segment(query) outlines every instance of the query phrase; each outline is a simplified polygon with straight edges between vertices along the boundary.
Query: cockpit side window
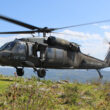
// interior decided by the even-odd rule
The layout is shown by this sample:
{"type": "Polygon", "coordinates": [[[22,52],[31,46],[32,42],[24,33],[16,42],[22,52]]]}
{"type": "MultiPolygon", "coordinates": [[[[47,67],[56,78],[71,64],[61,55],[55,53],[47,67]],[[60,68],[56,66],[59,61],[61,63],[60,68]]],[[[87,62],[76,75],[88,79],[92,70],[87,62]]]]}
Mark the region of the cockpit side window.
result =
{"type": "Polygon", "coordinates": [[[21,54],[25,55],[26,53],[26,44],[24,42],[20,42],[16,44],[13,50],[15,53],[21,54]]]}

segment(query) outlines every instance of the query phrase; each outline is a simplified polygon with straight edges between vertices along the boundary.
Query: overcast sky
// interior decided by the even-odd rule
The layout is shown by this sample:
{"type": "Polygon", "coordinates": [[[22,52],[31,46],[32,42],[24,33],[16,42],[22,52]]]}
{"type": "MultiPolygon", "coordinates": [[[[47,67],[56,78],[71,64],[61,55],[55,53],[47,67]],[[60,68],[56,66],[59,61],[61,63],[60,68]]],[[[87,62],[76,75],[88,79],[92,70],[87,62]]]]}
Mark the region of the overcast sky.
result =
{"type": "MultiPolygon", "coordinates": [[[[23,21],[31,24],[36,26],[43,27],[47,26],[50,27],[61,27],[70,25],[74,25],[82,23],[86,23],[90,22],[103,20],[110,19],[110,0],[61,0],[1,0],[0,3],[0,14],[4,15],[23,21]]],[[[106,38],[109,42],[110,40],[110,23],[104,23],[100,24],[96,24],[87,26],[73,28],[62,30],[57,31],[60,32],[66,33],[65,35],[61,34],[52,34],[58,37],[60,37],[68,40],[73,42],[80,43],[82,52],[101,59],[104,59],[107,52],[108,46],[106,42],[106,38]]],[[[0,31],[9,31],[26,30],[28,29],[0,20],[0,31]]],[[[17,38],[29,36],[30,35],[0,35],[0,45],[1,45],[6,42],[12,40],[17,37],[19,37],[17,38]]]]}

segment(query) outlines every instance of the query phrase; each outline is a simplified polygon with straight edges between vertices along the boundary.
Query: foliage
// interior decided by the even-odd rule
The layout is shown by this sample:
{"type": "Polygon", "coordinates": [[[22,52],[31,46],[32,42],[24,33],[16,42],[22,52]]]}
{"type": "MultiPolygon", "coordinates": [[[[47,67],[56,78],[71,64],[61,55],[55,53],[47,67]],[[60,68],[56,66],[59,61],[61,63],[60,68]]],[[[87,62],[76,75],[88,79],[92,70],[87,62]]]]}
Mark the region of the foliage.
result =
{"type": "Polygon", "coordinates": [[[26,79],[19,77],[13,77],[1,76],[0,74],[0,110],[110,110],[110,83],[108,82],[103,83],[99,82],[84,83],[86,84],[76,82],[72,83],[71,83],[67,81],[63,81],[53,82],[49,80],[48,81],[44,80],[37,79],[36,77],[32,77],[31,79],[26,79]]]}

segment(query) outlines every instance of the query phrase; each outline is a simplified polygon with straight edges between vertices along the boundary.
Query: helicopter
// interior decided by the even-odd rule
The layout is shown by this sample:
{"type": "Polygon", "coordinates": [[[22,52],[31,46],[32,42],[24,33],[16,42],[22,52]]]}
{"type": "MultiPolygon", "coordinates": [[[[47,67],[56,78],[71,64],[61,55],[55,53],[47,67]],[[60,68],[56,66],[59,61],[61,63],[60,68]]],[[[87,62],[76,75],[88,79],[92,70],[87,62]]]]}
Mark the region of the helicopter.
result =
{"type": "Polygon", "coordinates": [[[26,67],[33,68],[35,72],[37,72],[38,77],[43,78],[46,76],[46,70],[49,69],[93,69],[97,70],[98,73],[100,78],[103,78],[103,76],[100,71],[102,69],[108,67],[110,67],[110,48],[107,55],[104,61],[85,54],[81,52],[80,47],[77,43],[73,42],[70,42],[64,39],[58,38],[54,36],[52,36],[46,37],[46,34],[61,29],[69,28],[74,27],[82,26],[99,23],[106,22],[110,22],[110,20],[107,20],[94,22],[82,24],[69,26],[65,27],[57,28],[51,28],[45,27],[43,28],[37,27],[33,25],[28,24],[15,19],[0,15],[0,19],[3,20],[7,21],[26,28],[31,30],[26,31],[22,31],[6,32],[0,32],[0,34],[29,34],[42,33],[43,35],[43,37],[35,37],[35,36],[28,38],[24,38],[16,39],[13,41],[5,43],[4,45],[0,47],[0,65],[3,66],[10,66],[16,68],[17,75],[19,76],[23,76],[24,74],[24,67],[26,67]]]}

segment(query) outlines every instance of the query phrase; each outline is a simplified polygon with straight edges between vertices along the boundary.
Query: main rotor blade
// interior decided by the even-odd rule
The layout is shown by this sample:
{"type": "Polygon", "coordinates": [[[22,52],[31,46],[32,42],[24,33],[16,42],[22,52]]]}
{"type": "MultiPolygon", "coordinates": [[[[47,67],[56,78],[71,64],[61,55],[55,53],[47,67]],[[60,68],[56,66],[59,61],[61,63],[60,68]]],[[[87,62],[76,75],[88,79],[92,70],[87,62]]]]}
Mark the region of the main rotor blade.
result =
{"type": "Polygon", "coordinates": [[[9,22],[22,26],[32,30],[36,29],[40,29],[40,28],[26,23],[13,19],[5,16],[0,15],[0,19],[2,19],[9,22]]]}
{"type": "MultiPolygon", "coordinates": [[[[70,28],[84,26],[93,24],[97,24],[101,23],[110,22],[110,19],[107,20],[97,21],[85,23],[76,25],[72,25],[59,28],[50,28],[46,27],[42,28],[31,25],[17,20],[4,16],[0,15],[0,19],[2,19],[9,22],[22,26],[27,28],[33,30],[37,29],[36,32],[47,33],[51,33],[53,31],[57,30],[70,28]]],[[[14,33],[10,33],[8,34],[13,34],[14,33]]],[[[4,34],[5,34],[5,33],[1,33],[4,34]]],[[[29,33],[31,33],[30,31],[29,33]]],[[[9,33],[6,33],[7,34],[9,33]]],[[[17,34],[18,34],[18,33],[17,32],[17,34]]]]}
{"type": "Polygon", "coordinates": [[[97,24],[101,23],[110,22],[110,19],[107,20],[97,21],[85,23],[76,25],[72,25],[64,27],[58,28],[53,28],[56,30],[63,29],[76,27],[85,26],[93,24],[97,24]]]}
{"type": "Polygon", "coordinates": [[[0,34],[33,34],[38,31],[15,31],[13,32],[0,32],[0,34]]]}

